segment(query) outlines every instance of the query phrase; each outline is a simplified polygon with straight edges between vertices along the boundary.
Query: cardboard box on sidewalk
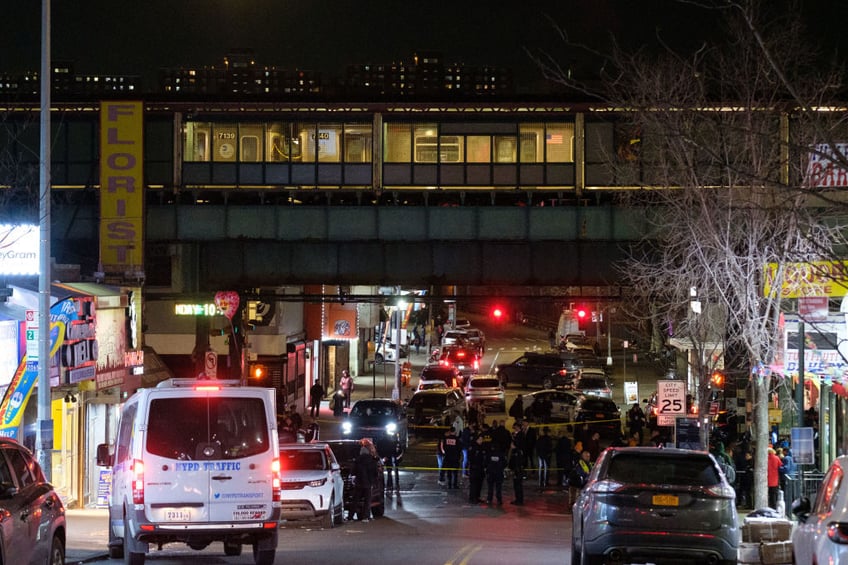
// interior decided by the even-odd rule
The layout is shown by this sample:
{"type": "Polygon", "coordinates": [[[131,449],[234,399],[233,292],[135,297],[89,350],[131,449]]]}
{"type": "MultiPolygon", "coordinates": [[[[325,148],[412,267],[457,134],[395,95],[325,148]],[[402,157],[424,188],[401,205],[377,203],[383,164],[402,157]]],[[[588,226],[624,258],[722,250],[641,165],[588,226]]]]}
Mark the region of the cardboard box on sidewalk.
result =
{"type": "Polygon", "coordinates": [[[774,542],[762,543],[760,547],[761,561],[764,565],[772,565],[789,564],[793,562],[792,551],[792,541],[782,541],[780,542],[774,542]]]}
{"type": "Polygon", "coordinates": [[[757,564],[761,563],[760,548],[760,543],[744,542],[739,545],[737,559],[739,563],[750,564],[757,564]]]}
{"type": "Polygon", "coordinates": [[[792,524],[790,520],[767,518],[747,518],[742,526],[742,541],[759,543],[762,542],[775,542],[786,541],[790,539],[792,528],[792,524]]]}

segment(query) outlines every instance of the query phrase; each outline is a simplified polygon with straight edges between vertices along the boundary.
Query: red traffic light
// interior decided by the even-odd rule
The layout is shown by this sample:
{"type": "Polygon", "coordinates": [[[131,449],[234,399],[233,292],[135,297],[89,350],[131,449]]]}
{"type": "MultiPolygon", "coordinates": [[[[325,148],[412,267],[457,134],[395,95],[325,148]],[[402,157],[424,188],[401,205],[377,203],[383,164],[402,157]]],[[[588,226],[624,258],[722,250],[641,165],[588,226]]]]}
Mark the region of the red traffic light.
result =
{"type": "Polygon", "coordinates": [[[496,320],[502,320],[504,315],[504,312],[502,308],[497,306],[493,308],[491,313],[492,317],[496,320]]]}
{"type": "Polygon", "coordinates": [[[585,309],[580,308],[580,309],[577,310],[577,317],[582,320],[583,319],[585,319],[587,315],[587,313],[585,309]]]}

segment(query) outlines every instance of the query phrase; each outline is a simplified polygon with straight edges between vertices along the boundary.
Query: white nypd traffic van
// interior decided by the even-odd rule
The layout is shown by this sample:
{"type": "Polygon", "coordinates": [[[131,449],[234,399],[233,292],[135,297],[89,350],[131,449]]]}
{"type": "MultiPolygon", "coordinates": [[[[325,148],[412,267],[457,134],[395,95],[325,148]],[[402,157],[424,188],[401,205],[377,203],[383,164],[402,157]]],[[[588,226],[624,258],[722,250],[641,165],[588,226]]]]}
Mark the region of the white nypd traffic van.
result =
{"type": "Polygon", "coordinates": [[[213,542],[222,541],[225,555],[240,555],[243,543],[251,545],[255,564],[273,564],[277,545],[281,502],[280,466],[274,389],[240,386],[237,380],[170,379],[153,388],[141,389],[128,399],[123,407],[114,448],[104,444],[98,447],[98,465],[112,467],[112,489],[109,507],[109,556],[133,564],[143,564],[150,544],[185,543],[193,549],[201,550],[213,542]]]}

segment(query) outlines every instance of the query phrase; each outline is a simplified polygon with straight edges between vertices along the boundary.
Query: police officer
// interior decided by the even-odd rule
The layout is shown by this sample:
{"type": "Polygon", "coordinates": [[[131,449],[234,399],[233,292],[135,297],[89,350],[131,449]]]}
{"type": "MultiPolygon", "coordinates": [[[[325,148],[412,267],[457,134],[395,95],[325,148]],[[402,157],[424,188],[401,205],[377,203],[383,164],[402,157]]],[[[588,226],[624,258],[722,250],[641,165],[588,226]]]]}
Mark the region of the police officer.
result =
{"type": "Polygon", "coordinates": [[[443,456],[444,454],[443,464],[446,475],[448,489],[455,489],[459,488],[458,480],[459,474],[459,467],[461,463],[461,449],[460,442],[453,428],[449,428],[445,433],[443,444],[443,456]]]}
{"type": "Polygon", "coordinates": [[[506,455],[498,443],[493,441],[489,444],[490,448],[487,452],[486,461],[487,495],[487,501],[490,505],[493,501],[493,495],[496,497],[498,505],[502,505],[502,489],[506,459],[506,455]]]}
{"type": "Polygon", "coordinates": [[[509,463],[513,476],[513,487],[515,499],[511,503],[519,506],[524,504],[523,480],[525,471],[525,455],[524,451],[525,445],[525,432],[521,423],[516,421],[514,428],[510,450],[509,463]]]}
{"type": "Polygon", "coordinates": [[[484,443],[484,439],[482,435],[477,435],[471,442],[469,446],[469,479],[470,483],[469,492],[469,503],[474,504],[483,503],[481,496],[483,483],[487,461],[487,450],[484,443]]]}

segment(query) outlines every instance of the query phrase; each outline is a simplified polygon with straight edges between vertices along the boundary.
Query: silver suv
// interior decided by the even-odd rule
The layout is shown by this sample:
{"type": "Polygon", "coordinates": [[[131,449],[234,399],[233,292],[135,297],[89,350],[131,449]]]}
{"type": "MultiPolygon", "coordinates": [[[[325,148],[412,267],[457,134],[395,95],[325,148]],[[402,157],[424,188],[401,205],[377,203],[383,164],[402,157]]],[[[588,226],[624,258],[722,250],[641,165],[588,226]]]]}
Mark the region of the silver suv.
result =
{"type": "Polygon", "coordinates": [[[735,493],[721,472],[714,458],[708,452],[644,447],[609,448],[601,454],[573,508],[572,563],[585,564],[680,561],[713,563],[727,565],[736,564],[740,533],[735,505],[735,493]]]}

